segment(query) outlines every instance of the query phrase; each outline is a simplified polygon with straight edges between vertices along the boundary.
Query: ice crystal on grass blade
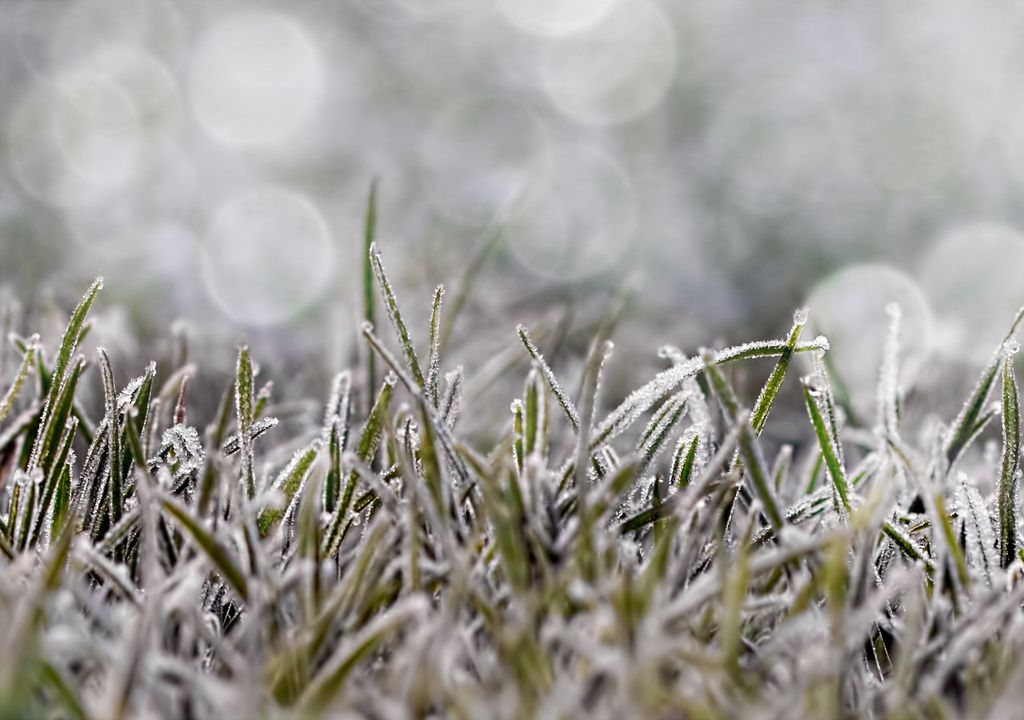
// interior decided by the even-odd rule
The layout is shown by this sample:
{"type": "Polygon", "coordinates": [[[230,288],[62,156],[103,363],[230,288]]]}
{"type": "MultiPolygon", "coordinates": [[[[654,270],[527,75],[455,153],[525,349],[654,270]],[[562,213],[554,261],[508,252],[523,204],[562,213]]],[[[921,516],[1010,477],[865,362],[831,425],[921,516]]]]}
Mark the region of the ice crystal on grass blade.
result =
{"type": "MultiPolygon", "coordinates": [[[[423,369],[368,227],[365,287],[368,320],[374,316],[375,282],[402,350],[394,353],[365,323],[363,365],[339,371],[317,413],[268,418],[269,382],[257,391],[255,358],[244,344],[216,414],[201,434],[184,378],[205,387],[204,367],[180,362],[168,376],[142,359],[118,356],[118,370],[137,379],[119,387],[107,352],[91,367],[78,354],[98,285],[79,303],[53,358],[36,339],[15,340],[0,405],[0,618],[0,656],[19,660],[0,664],[0,717],[136,717],[158,708],[170,716],[318,718],[379,714],[398,717],[807,717],[982,716],[1013,705],[1024,631],[1020,536],[1020,420],[1012,326],[957,418],[948,425],[915,427],[899,384],[898,315],[893,312],[877,383],[878,416],[867,426],[841,411],[840,379],[830,372],[826,339],[800,340],[808,315],[798,309],[786,338],[746,343],[692,357],[670,345],[657,352],[670,367],[642,378],[610,356],[612,322],[602,322],[583,360],[579,396],[572,399],[525,328],[508,341],[521,363],[508,363],[493,426],[460,367],[442,376],[441,353],[463,294],[442,323],[440,290],[435,292],[427,328],[429,358],[423,369]],[[799,353],[811,353],[812,374],[796,379],[789,367],[799,353]],[[97,378],[104,392],[96,403],[84,388],[97,378]],[[971,448],[983,435],[992,451],[971,448]]],[[[463,356],[470,374],[481,359],[463,356]]]]}

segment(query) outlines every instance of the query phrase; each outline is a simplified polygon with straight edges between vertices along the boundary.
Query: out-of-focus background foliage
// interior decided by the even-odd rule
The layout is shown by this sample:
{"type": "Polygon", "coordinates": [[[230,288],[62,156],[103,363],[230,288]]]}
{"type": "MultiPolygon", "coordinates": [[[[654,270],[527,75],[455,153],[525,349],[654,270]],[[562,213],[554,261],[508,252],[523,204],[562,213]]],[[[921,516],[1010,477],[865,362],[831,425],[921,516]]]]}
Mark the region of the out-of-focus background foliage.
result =
{"type": "Polygon", "coordinates": [[[503,241],[488,258],[451,342],[452,361],[472,357],[478,385],[488,385],[481,350],[510,344],[517,320],[547,331],[549,353],[582,342],[621,285],[635,289],[616,357],[643,356],[653,367],[656,347],[779,335],[795,307],[809,300],[813,321],[831,337],[849,384],[873,384],[890,299],[903,305],[908,373],[940,363],[971,364],[989,353],[1024,293],[1024,3],[595,0],[294,0],[279,3],[220,0],[0,0],[0,285],[32,306],[68,305],[97,273],[108,279],[99,337],[125,357],[164,336],[180,317],[197,352],[221,368],[231,364],[234,340],[251,338],[259,356],[318,378],[351,360],[360,310],[361,217],[371,177],[380,179],[380,241],[407,313],[423,329],[430,290],[438,281],[456,284],[469,257],[500,227],[503,241]]]}

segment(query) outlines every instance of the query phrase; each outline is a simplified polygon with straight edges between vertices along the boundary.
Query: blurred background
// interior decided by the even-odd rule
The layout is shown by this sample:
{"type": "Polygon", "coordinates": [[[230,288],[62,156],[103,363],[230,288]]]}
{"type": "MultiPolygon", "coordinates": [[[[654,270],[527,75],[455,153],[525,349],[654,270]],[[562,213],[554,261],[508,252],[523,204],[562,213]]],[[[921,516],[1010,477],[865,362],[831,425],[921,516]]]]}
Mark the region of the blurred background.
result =
{"type": "Polygon", "coordinates": [[[610,391],[660,363],[655,350],[667,342],[693,353],[698,345],[782,335],[796,306],[810,304],[812,324],[832,337],[836,360],[851,387],[871,399],[890,300],[903,307],[905,381],[936,367],[976,365],[990,354],[1024,297],[1024,3],[841,3],[794,0],[299,0],[243,3],[226,0],[0,0],[0,300],[18,297],[23,311],[69,308],[95,274],[107,278],[95,337],[120,353],[124,370],[136,375],[150,356],[168,355],[168,338],[187,336],[192,355],[217,371],[232,367],[235,343],[246,337],[280,382],[316,382],[353,361],[358,350],[362,225],[369,184],[379,180],[378,239],[404,309],[423,343],[431,289],[444,281],[452,301],[471,258],[481,258],[480,272],[450,339],[446,366],[465,362],[470,386],[486,392],[508,364],[524,361],[513,332],[516,321],[528,324],[571,379],[590,334],[624,287],[632,289],[609,376],[610,391]]]}

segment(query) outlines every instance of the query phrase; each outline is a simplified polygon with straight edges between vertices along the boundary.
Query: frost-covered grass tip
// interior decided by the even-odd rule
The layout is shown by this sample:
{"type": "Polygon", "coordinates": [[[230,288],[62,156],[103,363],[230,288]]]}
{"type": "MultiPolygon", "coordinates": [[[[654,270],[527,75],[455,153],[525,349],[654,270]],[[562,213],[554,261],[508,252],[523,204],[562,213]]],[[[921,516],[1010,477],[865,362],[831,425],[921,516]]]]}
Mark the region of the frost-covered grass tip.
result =
{"type": "Polygon", "coordinates": [[[601,399],[601,375],[612,354],[611,322],[593,340],[574,393],[567,388],[524,326],[508,329],[528,368],[505,423],[484,433],[461,430],[462,370],[444,373],[447,328],[441,287],[434,294],[420,352],[372,238],[372,212],[366,242],[364,360],[338,375],[326,397],[322,424],[283,438],[249,347],[239,348],[236,375],[206,428],[190,423],[188,383],[196,368],[138,364],[139,377],[122,386],[107,354],[79,355],[101,283],[90,286],[57,342],[13,334],[0,383],[0,718],[668,718],[1019,717],[1024,703],[1024,545],[1019,534],[1020,410],[1014,364],[1019,312],[955,419],[924,429],[904,426],[899,364],[899,310],[894,307],[878,385],[877,418],[862,428],[848,419],[832,389],[825,338],[801,339],[808,312],[798,311],[786,338],[686,354],[668,345],[659,354],[669,365],[610,408],[601,399]],[[786,383],[807,409],[802,441],[770,449],[762,435],[786,383]],[[761,391],[747,396],[731,384],[732,368],[749,362],[771,367],[761,391]],[[80,400],[82,379],[98,370],[105,399],[101,409],[80,400]],[[385,313],[395,333],[386,340],[373,320],[385,313]]]}

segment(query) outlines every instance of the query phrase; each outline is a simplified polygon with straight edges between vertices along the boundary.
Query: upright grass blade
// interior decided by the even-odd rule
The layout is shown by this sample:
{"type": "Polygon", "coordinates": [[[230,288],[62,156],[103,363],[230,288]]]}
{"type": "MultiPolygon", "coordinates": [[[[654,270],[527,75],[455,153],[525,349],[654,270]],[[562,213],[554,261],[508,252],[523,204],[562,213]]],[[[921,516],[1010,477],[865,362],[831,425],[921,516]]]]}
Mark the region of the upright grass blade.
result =
{"type": "Polygon", "coordinates": [[[100,358],[100,365],[103,382],[105,401],[105,414],[108,430],[108,459],[109,477],[107,482],[108,492],[108,510],[111,527],[120,521],[124,504],[121,435],[117,397],[112,370],[107,352],[101,347],[98,351],[100,358]]]}
{"type": "Polygon", "coordinates": [[[431,306],[429,341],[429,348],[428,371],[426,386],[428,397],[435,407],[439,404],[440,352],[441,347],[440,340],[441,307],[444,294],[444,285],[438,285],[435,289],[431,306]]]}
{"type": "Polygon", "coordinates": [[[29,468],[36,467],[40,462],[41,456],[45,450],[49,450],[55,433],[54,427],[63,428],[63,421],[58,425],[51,420],[58,404],[58,397],[66,386],[65,382],[76,349],[79,345],[86,331],[84,327],[86,319],[96,296],[103,286],[103,278],[97,278],[90,286],[72,313],[62,338],[52,372],[51,379],[44,404],[37,441],[29,463],[29,468]]]}
{"type": "Polygon", "coordinates": [[[801,332],[807,321],[807,312],[805,308],[800,308],[794,314],[794,323],[786,342],[785,347],[763,387],[754,405],[751,416],[751,425],[755,433],[760,435],[763,430],[772,407],[779,392],[798,342],[801,332]]]}
{"type": "MultiPolygon", "coordinates": [[[[385,415],[388,411],[397,378],[390,373],[385,379],[363,427],[355,453],[362,462],[367,463],[376,452],[381,442],[384,425],[385,415]]],[[[348,518],[348,513],[358,480],[358,473],[354,470],[349,472],[345,487],[329,522],[324,537],[320,555],[331,557],[335,555],[342,540],[344,523],[348,518]]]]}
{"type": "Polygon", "coordinates": [[[832,484],[842,509],[848,513],[851,509],[848,492],[846,473],[838,448],[838,439],[833,436],[832,429],[826,421],[819,406],[819,398],[824,391],[820,384],[828,381],[821,375],[814,375],[802,379],[805,404],[832,484]]]}
{"type": "Polygon", "coordinates": [[[417,355],[412,340],[400,311],[395,294],[385,272],[380,254],[375,244],[370,246],[370,255],[372,267],[390,319],[403,350],[408,368],[417,385],[422,389],[426,389],[426,382],[420,367],[417,355]]]}
{"type": "Polygon", "coordinates": [[[1003,444],[998,483],[999,533],[1000,565],[1005,568],[1014,560],[1017,554],[1017,513],[1018,489],[1020,478],[1020,420],[1019,397],[1013,364],[1013,354],[1016,350],[1016,345],[1005,348],[1002,360],[1002,416],[1003,444]]]}
{"type": "MultiPolygon", "coordinates": [[[[362,285],[364,312],[364,321],[376,325],[376,309],[373,285],[374,271],[372,263],[373,248],[376,236],[377,214],[377,179],[371,181],[367,199],[364,221],[363,244],[363,262],[362,285]]],[[[367,381],[366,392],[368,396],[377,385],[376,376],[376,360],[371,348],[368,352],[367,361],[367,381]]]]}
{"type": "Polygon", "coordinates": [[[982,372],[975,386],[954,422],[948,436],[945,449],[949,469],[951,468],[969,444],[970,440],[977,435],[977,425],[984,412],[985,406],[999,370],[1003,347],[1010,342],[1024,319],[1024,306],[1017,313],[1002,343],[982,372]]]}
{"type": "Polygon", "coordinates": [[[575,486],[580,524],[578,534],[577,555],[583,577],[589,581],[594,579],[596,571],[591,519],[587,511],[587,503],[589,491],[585,468],[589,465],[586,461],[590,451],[590,435],[595,409],[601,369],[613,346],[611,341],[597,338],[585,365],[581,390],[579,424],[575,455],[575,486]]]}
{"type": "Polygon", "coordinates": [[[39,335],[33,335],[27,342],[21,363],[12,384],[0,402],[0,425],[4,421],[12,409],[24,383],[31,371],[39,349],[39,335]]]}
{"type": "Polygon", "coordinates": [[[274,483],[274,488],[283,494],[284,503],[282,507],[265,508],[257,515],[257,531],[261,537],[266,537],[274,525],[284,516],[287,509],[295,500],[322,448],[322,441],[318,438],[305,449],[298,452],[274,483]]]}
{"type": "Polygon", "coordinates": [[[761,503],[765,514],[775,531],[779,532],[783,526],[785,521],[779,506],[763,455],[757,441],[752,425],[752,416],[744,412],[737,419],[737,424],[739,428],[738,447],[745,469],[757,496],[761,503]]]}
{"type": "Polygon", "coordinates": [[[255,495],[255,479],[253,463],[252,439],[251,435],[254,421],[254,395],[253,366],[248,346],[242,345],[239,350],[236,372],[235,395],[236,412],[239,428],[240,450],[240,480],[246,497],[252,499],[255,495]]]}

